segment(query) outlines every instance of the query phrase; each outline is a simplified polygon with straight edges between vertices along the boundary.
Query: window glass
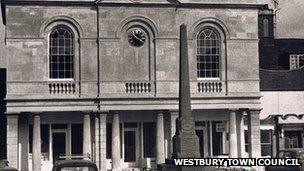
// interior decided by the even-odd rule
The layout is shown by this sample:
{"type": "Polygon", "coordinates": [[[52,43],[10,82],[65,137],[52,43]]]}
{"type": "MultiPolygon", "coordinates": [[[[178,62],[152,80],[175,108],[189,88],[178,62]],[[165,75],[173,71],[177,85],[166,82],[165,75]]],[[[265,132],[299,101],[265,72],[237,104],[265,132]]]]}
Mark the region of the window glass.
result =
{"type": "Polygon", "coordinates": [[[260,131],[261,143],[261,155],[264,156],[271,156],[272,154],[272,130],[262,130],[260,131]]]}
{"type": "Polygon", "coordinates": [[[271,143],[271,130],[261,130],[261,143],[271,143]]]}
{"type": "Polygon", "coordinates": [[[248,134],[248,130],[244,130],[245,144],[245,151],[248,152],[249,152],[249,145],[248,134]]]}
{"type": "Polygon", "coordinates": [[[220,38],[218,34],[212,29],[208,28],[206,28],[199,33],[197,37],[197,77],[200,78],[219,78],[219,71],[220,63],[219,65],[220,59],[220,38]]]}
{"type": "Polygon", "coordinates": [[[72,32],[64,26],[60,26],[55,29],[54,29],[50,35],[49,52],[50,58],[49,60],[50,78],[55,79],[60,79],[73,78],[73,69],[74,49],[73,51],[74,45],[74,38],[72,32]]]}
{"type": "Polygon", "coordinates": [[[269,20],[267,19],[263,19],[263,37],[269,37],[269,20]]]}

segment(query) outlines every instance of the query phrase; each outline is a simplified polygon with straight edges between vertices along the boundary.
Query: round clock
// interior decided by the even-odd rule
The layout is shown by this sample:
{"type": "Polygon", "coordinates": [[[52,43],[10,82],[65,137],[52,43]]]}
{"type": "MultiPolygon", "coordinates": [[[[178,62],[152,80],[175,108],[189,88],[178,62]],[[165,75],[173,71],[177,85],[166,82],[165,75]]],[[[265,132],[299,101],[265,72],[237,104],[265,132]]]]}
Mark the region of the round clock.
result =
{"type": "Polygon", "coordinates": [[[138,29],[134,29],[136,30],[132,30],[129,34],[128,37],[129,43],[133,46],[138,47],[142,46],[145,42],[146,38],[144,33],[140,30],[138,29]]]}

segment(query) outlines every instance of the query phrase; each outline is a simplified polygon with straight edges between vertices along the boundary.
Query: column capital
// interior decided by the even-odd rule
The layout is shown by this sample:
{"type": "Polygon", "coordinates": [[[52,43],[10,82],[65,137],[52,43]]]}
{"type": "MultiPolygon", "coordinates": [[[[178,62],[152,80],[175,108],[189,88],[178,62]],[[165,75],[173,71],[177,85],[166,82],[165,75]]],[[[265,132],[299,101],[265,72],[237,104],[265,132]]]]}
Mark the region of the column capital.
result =
{"type": "Polygon", "coordinates": [[[179,114],[179,110],[169,110],[170,114],[177,114],[178,115],[179,114]]]}
{"type": "Polygon", "coordinates": [[[157,114],[159,115],[160,114],[164,115],[166,111],[164,110],[157,110],[157,114]]]}
{"type": "Polygon", "coordinates": [[[110,113],[111,112],[107,111],[103,110],[105,111],[93,111],[92,114],[93,115],[96,117],[99,117],[101,115],[106,115],[110,113]]]}
{"type": "Polygon", "coordinates": [[[229,108],[229,110],[228,108],[229,112],[235,112],[239,111],[239,108],[229,108]]]}
{"type": "Polygon", "coordinates": [[[36,116],[40,116],[42,112],[31,112],[31,114],[35,117],[36,116]]]}
{"type": "Polygon", "coordinates": [[[92,110],[88,110],[86,111],[82,111],[80,112],[84,115],[92,114],[96,112],[92,110]]]}
{"type": "Polygon", "coordinates": [[[248,113],[249,111],[249,114],[260,114],[260,113],[262,109],[261,108],[259,109],[249,109],[248,113]]]}
{"type": "Polygon", "coordinates": [[[261,108],[253,108],[249,109],[250,113],[251,111],[254,112],[259,112],[263,109],[261,108]]]}
{"type": "Polygon", "coordinates": [[[13,116],[17,115],[17,116],[21,114],[18,112],[5,112],[5,115],[9,116],[13,116]]]}
{"type": "Polygon", "coordinates": [[[95,113],[100,114],[109,114],[111,112],[108,110],[97,110],[99,111],[95,111],[95,113]]]}

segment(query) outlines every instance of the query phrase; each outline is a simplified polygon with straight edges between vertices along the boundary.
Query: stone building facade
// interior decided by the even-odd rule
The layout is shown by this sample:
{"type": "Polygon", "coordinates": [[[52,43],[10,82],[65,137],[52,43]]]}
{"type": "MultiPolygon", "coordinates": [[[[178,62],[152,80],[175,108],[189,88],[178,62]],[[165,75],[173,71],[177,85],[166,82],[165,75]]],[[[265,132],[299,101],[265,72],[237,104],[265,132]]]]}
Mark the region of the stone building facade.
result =
{"type": "Polygon", "coordinates": [[[119,1],[104,0],[95,2],[87,0],[71,1],[22,0],[6,1],[1,5],[4,10],[7,69],[7,93],[6,97],[7,107],[7,157],[11,165],[22,170],[46,171],[50,170],[54,161],[61,155],[78,155],[87,154],[90,159],[96,163],[100,170],[110,169],[115,170],[152,167],[165,162],[165,158],[170,158],[172,153],[172,138],[175,132],[175,120],[178,116],[179,42],[179,26],[184,22],[188,27],[188,37],[190,80],[193,113],[196,131],[200,141],[200,154],[204,157],[220,156],[245,157],[244,122],[245,115],[248,122],[248,131],[249,157],[260,157],[260,98],[258,14],[264,6],[255,0],[225,0],[216,2],[208,0],[168,1],[163,0],[119,1]]]}

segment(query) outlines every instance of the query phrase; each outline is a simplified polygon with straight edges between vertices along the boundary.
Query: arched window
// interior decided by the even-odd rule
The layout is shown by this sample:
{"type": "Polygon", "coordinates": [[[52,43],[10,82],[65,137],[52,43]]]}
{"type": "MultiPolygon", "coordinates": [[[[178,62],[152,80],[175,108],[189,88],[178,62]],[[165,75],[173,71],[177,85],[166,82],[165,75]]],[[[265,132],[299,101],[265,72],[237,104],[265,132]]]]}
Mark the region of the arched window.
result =
{"type": "Polygon", "coordinates": [[[71,31],[67,27],[63,26],[58,26],[52,31],[50,35],[49,58],[49,75],[51,79],[69,79],[73,78],[74,72],[74,37],[71,31]]]}
{"type": "Polygon", "coordinates": [[[263,19],[263,37],[269,37],[269,20],[267,19],[263,19]]]}
{"type": "Polygon", "coordinates": [[[220,66],[220,38],[219,34],[212,29],[210,28],[205,28],[198,34],[197,39],[197,77],[200,78],[219,78],[220,76],[219,72],[220,66]]]}

